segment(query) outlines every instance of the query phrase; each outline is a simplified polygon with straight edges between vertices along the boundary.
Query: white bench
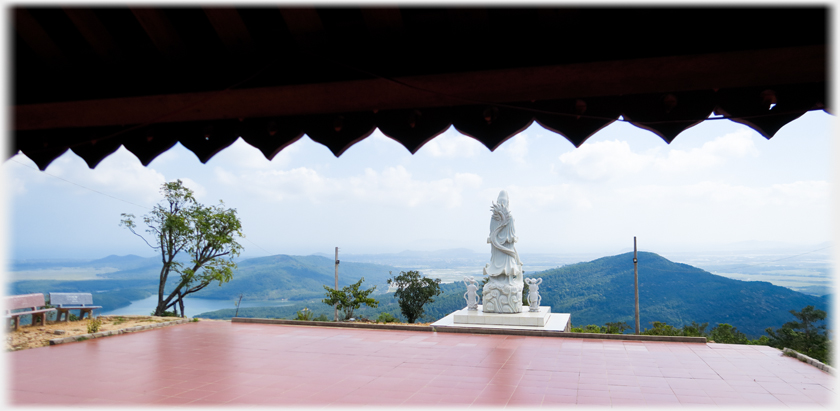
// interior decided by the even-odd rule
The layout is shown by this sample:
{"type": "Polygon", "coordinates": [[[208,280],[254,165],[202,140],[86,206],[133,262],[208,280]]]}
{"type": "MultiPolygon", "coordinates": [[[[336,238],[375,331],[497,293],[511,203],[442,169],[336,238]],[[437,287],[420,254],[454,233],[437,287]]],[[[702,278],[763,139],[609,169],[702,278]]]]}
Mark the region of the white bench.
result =
{"type": "Polygon", "coordinates": [[[42,326],[46,321],[46,314],[57,310],[53,308],[42,308],[46,305],[44,295],[40,293],[4,297],[4,302],[6,311],[5,315],[7,319],[14,319],[14,329],[17,330],[20,324],[20,317],[26,315],[32,315],[32,324],[34,325],[36,319],[40,319],[42,326]],[[13,310],[27,310],[25,311],[19,311],[13,312],[13,310]]]}
{"type": "Polygon", "coordinates": [[[56,321],[61,321],[62,313],[64,316],[64,321],[69,321],[69,310],[80,310],[79,319],[83,319],[86,312],[90,318],[93,318],[92,311],[103,307],[99,306],[93,306],[92,293],[49,293],[50,297],[50,304],[55,307],[58,313],[56,321]]]}

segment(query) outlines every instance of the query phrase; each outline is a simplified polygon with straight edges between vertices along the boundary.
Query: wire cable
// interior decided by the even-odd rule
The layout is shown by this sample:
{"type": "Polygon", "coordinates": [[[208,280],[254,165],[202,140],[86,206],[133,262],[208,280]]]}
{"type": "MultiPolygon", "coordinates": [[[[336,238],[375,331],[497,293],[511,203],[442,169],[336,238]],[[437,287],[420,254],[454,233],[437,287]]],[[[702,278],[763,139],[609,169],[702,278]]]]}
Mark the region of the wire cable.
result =
{"type": "Polygon", "coordinates": [[[61,177],[51,174],[45,171],[41,171],[35,168],[16,160],[13,158],[9,160],[40,173],[42,173],[65,182],[107,197],[133,205],[139,207],[149,210],[150,208],[146,206],[141,205],[122,199],[113,196],[79,184],[65,179],[61,177]]]}

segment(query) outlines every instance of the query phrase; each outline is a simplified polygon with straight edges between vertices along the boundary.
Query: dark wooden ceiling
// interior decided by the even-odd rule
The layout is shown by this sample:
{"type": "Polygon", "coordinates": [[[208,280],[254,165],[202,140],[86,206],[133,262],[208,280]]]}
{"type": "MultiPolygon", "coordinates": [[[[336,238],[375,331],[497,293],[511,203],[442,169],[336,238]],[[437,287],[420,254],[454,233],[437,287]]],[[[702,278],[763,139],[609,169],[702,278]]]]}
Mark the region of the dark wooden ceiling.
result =
{"type": "Polygon", "coordinates": [[[203,162],[241,137],[270,158],[304,134],[328,147],[337,156],[377,128],[413,152],[451,126],[483,143],[491,150],[535,121],[579,146],[591,135],[619,118],[650,130],[669,143],[683,130],[706,119],[713,112],[750,126],[767,137],[808,110],[826,109],[827,7],[658,8],[534,7],[527,8],[323,7],[44,7],[12,6],[13,50],[12,96],[15,154],[20,150],[43,168],[69,148],[93,167],[122,144],[145,164],[180,141],[203,162]]]}

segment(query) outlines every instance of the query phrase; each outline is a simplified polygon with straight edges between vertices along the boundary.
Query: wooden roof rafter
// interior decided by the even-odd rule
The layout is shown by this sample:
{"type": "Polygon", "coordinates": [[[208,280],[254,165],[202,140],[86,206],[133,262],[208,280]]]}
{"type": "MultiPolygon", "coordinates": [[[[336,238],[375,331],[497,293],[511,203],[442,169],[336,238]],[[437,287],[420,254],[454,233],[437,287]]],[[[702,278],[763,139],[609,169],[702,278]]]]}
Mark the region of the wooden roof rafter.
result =
{"type": "Polygon", "coordinates": [[[745,124],[769,138],[785,124],[809,110],[826,109],[827,58],[825,9],[816,7],[710,9],[543,7],[526,8],[314,7],[134,7],[90,8],[69,6],[59,9],[15,7],[14,146],[43,168],[69,148],[93,166],[121,145],[135,153],[144,165],[179,141],[204,161],[240,137],[270,157],[305,134],[328,147],[337,156],[378,128],[413,152],[450,126],[494,149],[534,121],[579,145],[603,127],[622,118],[668,141],[714,112],[745,124]],[[714,32],[704,31],[711,17],[721,24],[714,32]],[[742,26],[737,33],[728,28],[736,21],[742,26]],[[670,33],[671,46],[664,42],[661,33],[670,33]],[[776,30],[760,34],[768,23],[776,30]],[[619,44],[610,33],[622,35],[619,44]]]}

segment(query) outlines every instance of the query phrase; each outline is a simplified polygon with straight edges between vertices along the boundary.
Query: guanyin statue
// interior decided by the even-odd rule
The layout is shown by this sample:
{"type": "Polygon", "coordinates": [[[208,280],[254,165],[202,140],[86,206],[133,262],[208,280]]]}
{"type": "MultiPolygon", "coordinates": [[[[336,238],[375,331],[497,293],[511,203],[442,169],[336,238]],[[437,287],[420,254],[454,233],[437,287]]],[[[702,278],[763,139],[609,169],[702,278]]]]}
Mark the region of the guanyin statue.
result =
{"type": "Polygon", "coordinates": [[[491,244],[491,261],[484,267],[483,274],[489,276],[489,280],[483,288],[483,311],[491,313],[520,313],[522,309],[523,276],[522,265],[515,247],[517,240],[515,235],[514,220],[510,214],[508,193],[503,189],[498,196],[497,202],[493,203],[491,208],[490,233],[487,242],[491,244]]]}

